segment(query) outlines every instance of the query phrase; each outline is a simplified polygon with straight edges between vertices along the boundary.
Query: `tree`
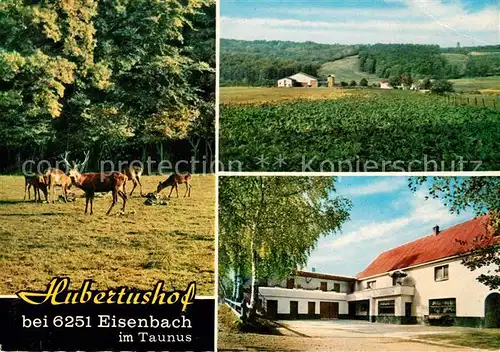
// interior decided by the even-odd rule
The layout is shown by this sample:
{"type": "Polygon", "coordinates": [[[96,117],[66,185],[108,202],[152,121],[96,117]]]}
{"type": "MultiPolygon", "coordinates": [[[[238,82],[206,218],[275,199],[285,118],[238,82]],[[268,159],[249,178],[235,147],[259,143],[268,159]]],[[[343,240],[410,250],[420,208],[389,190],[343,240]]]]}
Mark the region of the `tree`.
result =
{"type": "Polygon", "coordinates": [[[432,87],[432,83],[429,78],[425,78],[421,81],[420,85],[420,89],[428,90],[429,89],[432,87]]]}
{"type": "Polygon", "coordinates": [[[430,88],[431,92],[438,94],[443,94],[446,92],[452,92],[454,91],[453,84],[452,82],[442,79],[444,80],[438,80],[434,82],[430,88]]]}
{"type": "Polygon", "coordinates": [[[355,80],[352,80],[349,84],[349,86],[354,87],[357,85],[357,84],[355,80]]]}
{"type": "Polygon", "coordinates": [[[400,77],[396,76],[393,76],[388,79],[389,86],[395,87],[400,86],[402,82],[400,77]]]}
{"type": "Polygon", "coordinates": [[[347,87],[348,86],[347,82],[343,81],[341,81],[340,84],[341,87],[347,87]]]}
{"type": "Polygon", "coordinates": [[[472,209],[477,216],[488,214],[488,225],[490,228],[489,235],[484,238],[479,238],[473,248],[462,261],[462,264],[472,271],[485,267],[491,268],[486,274],[481,274],[476,279],[493,290],[500,288],[500,241],[492,241],[492,237],[497,233],[500,228],[500,178],[496,177],[418,177],[410,180],[410,188],[415,191],[424,184],[428,189],[429,196],[435,199],[441,199],[451,212],[457,214],[468,209],[472,209]]]}
{"type": "MultiPolygon", "coordinates": [[[[350,201],[344,198],[335,196],[335,178],[317,177],[222,177],[219,184],[219,274],[222,279],[234,275],[235,289],[240,278],[251,276],[251,297],[247,305],[250,315],[255,311],[257,280],[265,278],[285,278],[299,267],[305,265],[311,252],[315,247],[319,237],[334,233],[340,230],[342,225],[349,217],[350,201]]],[[[240,299],[239,288],[233,290],[236,299],[240,299]]]]}
{"type": "Polygon", "coordinates": [[[366,78],[362,78],[359,83],[360,86],[364,87],[368,86],[368,82],[366,78]]]}

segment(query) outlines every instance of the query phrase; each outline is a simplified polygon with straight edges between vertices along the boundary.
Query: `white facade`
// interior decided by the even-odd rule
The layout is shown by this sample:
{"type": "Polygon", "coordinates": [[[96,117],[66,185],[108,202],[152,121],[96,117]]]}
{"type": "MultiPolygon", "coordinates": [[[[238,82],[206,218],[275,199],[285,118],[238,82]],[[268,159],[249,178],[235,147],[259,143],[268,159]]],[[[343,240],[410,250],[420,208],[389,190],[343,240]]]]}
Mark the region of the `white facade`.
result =
{"type": "Polygon", "coordinates": [[[318,80],[314,77],[304,73],[300,72],[291,76],[280,79],[277,83],[279,88],[280,87],[291,87],[295,86],[310,87],[318,87],[318,80]]]}
{"type": "Polygon", "coordinates": [[[380,88],[383,89],[393,89],[393,87],[389,85],[390,84],[386,81],[381,81],[380,84],[380,88]]]}
{"type": "Polygon", "coordinates": [[[287,77],[279,80],[278,81],[278,87],[293,87],[295,81],[290,78],[287,77]]]}

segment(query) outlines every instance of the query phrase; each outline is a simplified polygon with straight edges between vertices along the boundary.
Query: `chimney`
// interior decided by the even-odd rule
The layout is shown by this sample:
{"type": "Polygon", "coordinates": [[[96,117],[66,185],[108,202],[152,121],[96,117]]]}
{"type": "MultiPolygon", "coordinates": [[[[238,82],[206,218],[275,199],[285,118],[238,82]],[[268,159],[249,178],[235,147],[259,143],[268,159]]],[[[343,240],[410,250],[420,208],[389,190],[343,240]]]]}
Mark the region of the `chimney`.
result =
{"type": "Polygon", "coordinates": [[[314,267],[312,267],[312,271],[313,273],[316,272],[316,268],[314,267]]]}
{"type": "Polygon", "coordinates": [[[437,225],[433,227],[433,233],[434,235],[438,235],[440,232],[440,230],[438,225],[437,225]]]}

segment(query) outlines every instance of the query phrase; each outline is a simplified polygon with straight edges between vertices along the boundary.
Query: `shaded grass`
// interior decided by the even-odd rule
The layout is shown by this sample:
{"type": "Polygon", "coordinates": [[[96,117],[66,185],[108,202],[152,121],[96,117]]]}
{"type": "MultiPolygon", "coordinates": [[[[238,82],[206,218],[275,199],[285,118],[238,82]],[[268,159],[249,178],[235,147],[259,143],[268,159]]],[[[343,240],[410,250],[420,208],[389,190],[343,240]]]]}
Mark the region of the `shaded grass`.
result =
{"type": "Polygon", "coordinates": [[[455,91],[459,92],[460,91],[472,91],[470,90],[479,91],[483,91],[487,94],[490,89],[493,94],[500,89],[500,76],[492,76],[490,77],[466,78],[451,80],[449,81],[453,82],[455,91]]]}
{"type": "MultiPolygon", "coordinates": [[[[167,287],[172,285],[179,289],[183,288],[191,281],[197,281],[198,295],[212,295],[214,286],[215,230],[215,177],[211,175],[194,175],[192,181],[192,198],[178,198],[172,197],[168,205],[146,206],[137,189],[127,203],[126,214],[119,216],[121,199],[108,217],[105,213],[111,202],[111,194],[94,200],[94,215],[84,215],[85,199],[79,197],[83,192],[71,188],[78,196],[74,203],[36,204],[31,201],[22,202],[24,179],[20,176],[0,176],[0,288],[0,294],[11,294],[21,289],[43,289],[52,276],[68,276],[77,287],[84,278],[92,278],[96,283],[94,287],[103,288],[126,286],[142,289],[149,289],[159,280],[165,280],[167,287]]],[[[166,177],[146,176],[142,180],[144,193],[152,192],[159,181],[166,177]]]]}
{"type": "Polygon", "coordinates": [[[447,343],[466,347],[487,349],[496,350],[500,350],[500,329],[476,329],[478,330],[458,333],[442,334],[431,334],[418,336],[419,339],[447,343]]]}

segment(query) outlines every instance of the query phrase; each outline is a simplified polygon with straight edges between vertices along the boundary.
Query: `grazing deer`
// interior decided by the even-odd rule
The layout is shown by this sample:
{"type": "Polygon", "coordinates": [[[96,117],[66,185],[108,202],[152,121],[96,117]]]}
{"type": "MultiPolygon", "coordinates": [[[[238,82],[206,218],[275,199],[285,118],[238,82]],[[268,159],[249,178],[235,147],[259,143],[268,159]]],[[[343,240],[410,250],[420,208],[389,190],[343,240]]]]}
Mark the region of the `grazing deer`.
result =
{"type": "Polygon", "coordinates": [[[191,187],[190,181],[192,177],[190,173],[180,174],[174,173],[168,177],[165,181],[159,183],[157,187],[157,193],[159,193],[165,188],[171,186],[170,193],[168,197],[170,197],[175,186],[175,189],[177,194],[177,198],[179,197],[178,192],[178,185],[185,183],[186,185],[186,191],[184,197],[188,194],[189,198],[191,194],[191,187]]]}
{"type": "Polygon", "coordinates": [[[34,195],[34,200],[36,203],[38,199],[41,203],[40,189],[44,194],[46,202],[48,202],[47,180],[45,176],[40,174],[35,174],[33,175],[25,175],[25,187],[24,200],[26,200],[26,191],[28,194],[28,199],[31,199],[30,189],[33,187],[34,195]]]}
{"type": "MultiPolygon", "coordinates": [[[[140,188],[140,195],[142,196],[143,194],[142,189],[142,185],[140,181],[140,177],[141,177],[143,172],[143,168],[138,166],[130,166],[123,169],[122,168],[122,173],[129,179],[127,180],[131,180],[133,184],[133,187],[129,195],[131,197],[133,192],[138,184],[139,184],[140,188]]],[[[124,190],[126,193],[125,189],[124,187],[124,190]]]]}
{"type": "MultiPolygon", "coordinates": [[[[68,191],[71,187],[72,183],[70,177],[63,171],[59,169],[55,168],[51,168],[46,171],[44,175],[47,181],[47,185],[48,189],[52,189],[52,196],[51,194],[52,203],[54,203],[56,199],[56,186],[60,187],[62,188],[63,198],[66,203],[67,201],[67,197],[68,191]]],[[[67,158],[67,153],[66,156],[67,158]]]]}
{"type": "Polygon", "coordinates": [[[72,167],[67,159],[67,153],[63,159],[64,163],[69,167],[69,176],[73,185],[81,189],[85,192],[86,199],[85,214],[87,214],[89,202],[90,202],[90,215],[93,215],[93,202],[96,192],[112,192],[112,203],[106,214],[109,215],[109,214],[116,203],[119,195],[123,201],[122,213],[125,211],[127,196],[124,191],[127,178],[125,175],[119,172],[101,173],[80,173],[78,169],[83,169],[89,158],[89,151],[85,155],[85,160],[82,164],[75,163],[72,167]]]}

